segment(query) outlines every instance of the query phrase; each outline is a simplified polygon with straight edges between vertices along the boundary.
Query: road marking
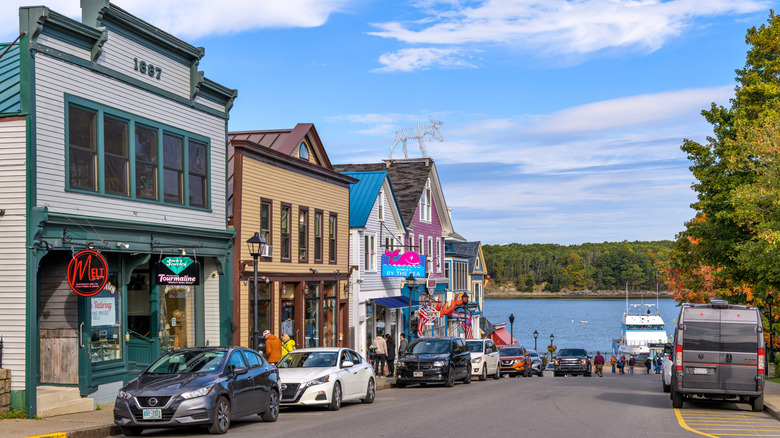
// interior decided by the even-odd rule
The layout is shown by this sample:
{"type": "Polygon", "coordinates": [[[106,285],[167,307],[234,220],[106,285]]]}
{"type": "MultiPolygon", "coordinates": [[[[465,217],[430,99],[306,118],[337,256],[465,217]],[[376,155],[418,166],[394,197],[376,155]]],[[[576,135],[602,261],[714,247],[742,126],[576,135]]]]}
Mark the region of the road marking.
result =
{"type": "Polygon", "coordinates": [[[685,429],[701,435],[713,438],[737,436],[748,437],[780,437],[780,422],[762,413],[756,413],[740,410],[711,410],[694,408],[683,411],[675,408],[675,414],[681,427],[685,429]]]}

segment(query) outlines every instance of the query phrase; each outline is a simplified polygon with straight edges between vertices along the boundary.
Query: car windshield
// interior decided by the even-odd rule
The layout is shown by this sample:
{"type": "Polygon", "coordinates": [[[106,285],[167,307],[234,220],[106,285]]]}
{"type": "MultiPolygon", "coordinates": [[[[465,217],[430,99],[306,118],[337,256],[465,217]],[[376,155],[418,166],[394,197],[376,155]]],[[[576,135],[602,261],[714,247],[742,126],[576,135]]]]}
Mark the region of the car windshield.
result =
{"type": "Polygon", "coordinates": [[[226,353],[225,351],[196,351],[179,351],[171,352],[160,358],[148,368],[147,373],[162,374],[197,373],[206,373],[213,372],[220,368],[220,365],[226,353]]]}
{"type": "Polygon", "coordinates": [[[499,351],[499,356],[503,357],[510,356],[523,356],[524,354],[523,349],[521,348],[504,348],[499,351]]]}
{"type": "Polygon", "coordinates": [[[538,353],[534,351],[532,351],[528,353],[531,355],[529,356],[534,357],[539,357],[538,353]]]}
{"type": "Polygon", "coordinates": [[[445,339],[440,339],[438,340],[422,340],[412,341],[407,347],[406,354],[440,354],[449,353],[452,341],[445,339]]]}
{"type": "Polygon", "coordinates": [[[584,349],[561,349],[558,354],[558,356],[587,356],[586,350],[584,349]]]}
{"type": "Polygon", "coordinates": [[[483,352],[483,342],[479,341],[467,341],[468,349],[469,347],[470,352],[474,352],[479,353],[483,352]]]}
{"type": "Polygon", "coordinates": [[[278,368],[292,368],[325,367],[329,367],[336,366],[338,357],[338,352],[334,351],[330,351],[324,352],[320,351],[308,352],[296,352],[294,351],[287,354],[277,365],[278,368]]]}

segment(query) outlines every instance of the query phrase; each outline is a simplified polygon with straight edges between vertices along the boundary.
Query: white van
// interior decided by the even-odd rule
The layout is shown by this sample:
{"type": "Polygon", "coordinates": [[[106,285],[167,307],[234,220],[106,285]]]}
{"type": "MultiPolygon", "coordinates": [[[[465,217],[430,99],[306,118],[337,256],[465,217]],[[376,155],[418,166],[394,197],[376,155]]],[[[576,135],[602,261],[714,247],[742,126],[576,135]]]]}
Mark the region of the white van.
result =
{"type": "Polygon", "coordinates": [[[714,300],[706,304],[683,304],[675,331],[670,397],[674,408],[681,408],[685,399],[696,397],[727,399],[750,404],[754,412],[763,411],[766,360],[763,327],[760,312],[756,306],[731,304],[723,300],[714,300]]]}

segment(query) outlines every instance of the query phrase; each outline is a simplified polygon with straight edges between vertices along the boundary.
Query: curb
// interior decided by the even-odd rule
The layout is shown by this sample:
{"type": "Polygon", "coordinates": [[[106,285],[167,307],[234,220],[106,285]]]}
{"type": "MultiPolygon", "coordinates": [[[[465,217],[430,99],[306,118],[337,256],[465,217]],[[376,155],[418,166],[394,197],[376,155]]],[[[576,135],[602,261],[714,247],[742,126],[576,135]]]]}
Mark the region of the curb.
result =
{"type": "Polygon", "coordinates": [[[776,419],[780,420],[780,412],[777,408],[772,405],[765,402],[763,410],[768,413],[776,419]]]}

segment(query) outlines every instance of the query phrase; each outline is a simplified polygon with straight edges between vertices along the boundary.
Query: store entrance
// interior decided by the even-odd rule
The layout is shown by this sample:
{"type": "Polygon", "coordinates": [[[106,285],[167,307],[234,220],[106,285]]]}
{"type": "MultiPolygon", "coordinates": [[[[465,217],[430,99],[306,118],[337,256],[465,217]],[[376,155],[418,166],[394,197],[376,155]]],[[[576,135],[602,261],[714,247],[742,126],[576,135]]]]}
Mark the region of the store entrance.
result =
{"type": "Polygon", "coordinates": [[[157,329],[157,322],[152,318],[153,300],[150,278],[149,264],[145,263],[133,270],[127,288],[127,345],[128,367],[130,371],[139,371],[144,369],[158,356],[155,352],[155,341],[157,329]]]}

